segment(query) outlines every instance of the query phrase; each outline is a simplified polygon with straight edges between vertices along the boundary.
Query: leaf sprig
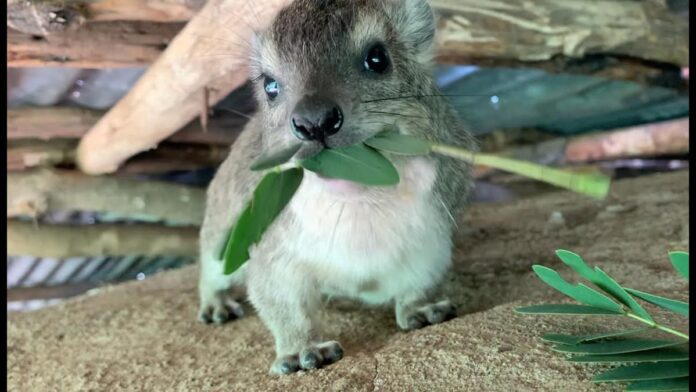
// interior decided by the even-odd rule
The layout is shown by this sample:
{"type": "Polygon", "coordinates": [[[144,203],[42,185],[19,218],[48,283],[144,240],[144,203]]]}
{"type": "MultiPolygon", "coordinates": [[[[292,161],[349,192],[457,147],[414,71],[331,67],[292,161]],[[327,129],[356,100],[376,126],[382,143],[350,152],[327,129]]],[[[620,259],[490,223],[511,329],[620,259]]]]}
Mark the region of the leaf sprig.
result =
{"type": "MultiPolygon", "coordinates": [[[[689,303],[658,296],[622,286],[596,266],[593,270],[577,254],[564,250],[559,250],[555,253],[567,265],[580,275],[595,285],[602,293],[582,284],[574,285],[567,282],[554,270],[538,265],[533,266],[534,271],[540,279],[555,289],[583,304],[553,304],[529,306],[515,309],[518,314],[604,315],[625,316],[647,325],[647,327],[577,336],[558,334],[544,334],[541,339],[553,345],[552,350],[572,355],[567,360],[571,362],[620,364],[620,366],[594,376],[592,382],[630,382],[625,391],[688,391],[689,374],[688,369],[689,354],[688,349],[689,335],[657,322],[635,299],[639,299],[688,318],[689,303]],[[676,337],[668,340],[642,339],[633,336],[655,329],[676,337]]],[[[678,273],[688,280],[689,273],[688,252],[669,252],[669,258],[678,273]]]]}
{"type": "Polygon", "coordinates": [[[526,162],[484,154],[479,154],[457,147],[432,143],[393,131],[385,131],[361,143],[343,148],[325,149],[310,158],[289,162],[300,149],[300,144],[288,146],[276,152],[261,157],[251,164],[251,170],[267,171],[231,231],[221,256],[225,263],[224,274],[231,274],[249,259],[249,247],[261,240],[262,235],[280,213],[299,187],[302,180],[302,168],[326,177],[343,179],[371,186],[386,186],[398,184],[399,174],[395,167],[382,153],[417,156],[437,153],[476,164],[485,165],[521,175],[598,198],[604,198],[609,191],[610,178],[605,176],[571,173],[526,162]]]}

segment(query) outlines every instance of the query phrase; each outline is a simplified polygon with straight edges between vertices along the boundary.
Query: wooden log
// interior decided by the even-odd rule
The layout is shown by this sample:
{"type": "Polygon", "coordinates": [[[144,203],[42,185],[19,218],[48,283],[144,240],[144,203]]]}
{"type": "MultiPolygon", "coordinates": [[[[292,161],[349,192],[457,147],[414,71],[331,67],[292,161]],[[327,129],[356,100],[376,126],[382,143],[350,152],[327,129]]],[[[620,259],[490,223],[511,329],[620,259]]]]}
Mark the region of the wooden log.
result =
{"type": "Polygon", "coordinates": [[[647,60],[684,66],[688,64],[688,22],[669,10],[663,1],[577,0],[536,0],[532,2],[525,0],[433,0],[433,4],[444,16],[439,22],[439,59],[443,61],[476,63],[480,59],[520,60],[529,62],[550,60],[557,56],[579,58],[593,53],[621,55],[647,60]]]}
{"type": "Polygon", "coordinates": [[[7,67],[58,66],[81,68],[130,67],[147,66],[156,60],[184,25],[180,24],[162,24],[146,22],[106,22],[102,23],[88,23],[76,30],[44,36],[30,35],[7,28],[7,67]]]}
{"type": "Polygon", "coordinates": [[[247,80],[246,54],[252,29],[259,28],[270,19],[287,0],[268,0],[253,2],[245,0],[211,0],[186,26],[157,61],[148,70],[128,94],[99,121],[83,138],[78,149],[78,163],[83,171],[90,174],[112,173],[129,157],[154,147],[200,114],[202,95],[206,88],[210,91],[209,101],[213,105],[247,80]]]}
{"type": "MultiPolygon", "coordinates": [[[[215,168],[226,158],[230,148],[221,146],[196,145],[164,143],[156,149],[142,153],[133,157],[120,167],[117,173],[122,174],[148,174],[201,169],[206,168],[215,168]]],[[[75,164],[75,151],[77,144],[76,140],[57,139],[48,141],[26,140],[8,140],[7,161],[7,170],[11,172],[25,170],[33,168],[44,168],[58,166],[70,166],[75,164]]]]}
{"type": "Polygon", "coordinates": [[[7,217],[26,216],[38,216],[48,212],[82,210],[89,211],[110,212],[123,217],[157,220],[164,220],[172,223],[188,225],[200,225],[203,218],[205,195],[204,189],[170,183],[147,181],[113,177],[91,177],[75,172],[68,171],[34,170],[36,171],[8,173],[7,180],[8,191],[7,196],[7,217]]]}
{"type": "Polygon", "coordinates": [[[54,258],[112,256],[164,256],[197,257],[198,227],[173,227],[146,224],[130,225],[103,224],[95,225],[36,225],[31,222],[15,221],[7,221],[7,255],[25,255],[54,258]]]}
{"type": "MultiPolygon", "coordinates": [[[[61,139],[78,139],[85,135],[89,129],[93,127],[106,112],[81,108],[69,107],[58,107],[36,108],[30,107],[28,108],[7,109],[7,136],[8,140],[19,139],[38,139],[42,140],[61,139]]],[[[228,146],[233,143],[247,120],[243,116],[231,114],[212,117],[209,121],[207,131],[204,131],[198,121],[193,121],[186,126],[165,140],[174,143],[205,144],[228,146]]]]}

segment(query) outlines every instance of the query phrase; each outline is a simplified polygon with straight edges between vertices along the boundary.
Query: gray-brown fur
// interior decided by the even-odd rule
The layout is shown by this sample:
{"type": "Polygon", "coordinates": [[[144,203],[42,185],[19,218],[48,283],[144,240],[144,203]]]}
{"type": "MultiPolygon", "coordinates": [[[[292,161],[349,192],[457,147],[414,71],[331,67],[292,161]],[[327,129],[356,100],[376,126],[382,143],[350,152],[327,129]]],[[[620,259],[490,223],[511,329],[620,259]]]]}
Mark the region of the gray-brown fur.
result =
{"type": "MultiPolygon", "coordinates": [[[[385,126],[394,125],[401,132],[434,141],[474,149],[474,141],[433,81],[430,62],[435,22],[425,0],[324,1],[298,0],[280,13],[270,29],[255,36],[251,67],[260,108],[234,146],[210,186],[206,216],[201,233],[201,319],[219,322],[242,314],[229,289],[247,286],[250,300],[275,337],[277,356],[271,371],[279,374],[321,366],[341,358],[341,345],[322,336],[318,311],[322,294],[345,296],[371,303],[393,303],[398,326],[407,330],[443,321],[454,311],[448,301],[436,297],[437,284],[448,267],[454,216],[462,208],[470,189],[469,166],[445,157],[415,158],[390,156],[403,178],[398,187],[363,189],[353,198],[325,191],[322,180],[308,172],[297,194],[251,253],[251,258],[241,270],[230,276],[222,276],[220,254],[230,228],[261,176],[247,167],[263,151],[276,150],[297,140],[290,131],[290,119],[297,103],[307,95],[320,94],[338,103],[346,117],[342,130],[326,139],[327,147],[339,147],[357,143],[383,130],[385,126]],[[360,68],[368,46],[379,41],[386,47],[393,67],[383,75],[372,74],[360,68]],[[263,87],[263,74],[276,78],[281,87],[278,97],[272,101],[266,97],[263,87]]],[[[321,148],[317,142],[305,142],[299,157],[321,148]]]]}

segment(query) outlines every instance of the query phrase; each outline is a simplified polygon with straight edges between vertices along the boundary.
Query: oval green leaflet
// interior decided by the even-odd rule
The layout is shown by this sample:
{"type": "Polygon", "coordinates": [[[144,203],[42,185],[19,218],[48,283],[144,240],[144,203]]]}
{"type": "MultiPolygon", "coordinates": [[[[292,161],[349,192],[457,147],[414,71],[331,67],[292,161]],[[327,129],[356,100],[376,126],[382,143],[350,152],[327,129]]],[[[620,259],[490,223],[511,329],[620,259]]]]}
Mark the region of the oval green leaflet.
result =
{"type": "Polygon", "coordinates": [[[303,178],[303,170],[298,167],[283,171],[272,171],[266,174],[256,188],[251,199],[241,213],[231,231],[221,257],[224,261],[224,274],[231,274],[249,259],[249,247],[259,241],[266,230],[286,206],[298,188],[303,178]]]}

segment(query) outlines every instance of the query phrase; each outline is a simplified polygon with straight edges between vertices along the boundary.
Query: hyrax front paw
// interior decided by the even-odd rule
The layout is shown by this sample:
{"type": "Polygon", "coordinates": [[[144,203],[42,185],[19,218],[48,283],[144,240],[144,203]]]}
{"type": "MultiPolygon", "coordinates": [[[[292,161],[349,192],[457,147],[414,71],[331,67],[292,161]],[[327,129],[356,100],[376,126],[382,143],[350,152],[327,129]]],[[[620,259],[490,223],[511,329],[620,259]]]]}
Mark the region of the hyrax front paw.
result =
{"type": "Polygon", "coordinates": [[[403,310],[397,313],[397,323],[402,330],[412,330],[421,328],[430,325],[441,323],[456,317],[456,309],[447,299],[439,302],[403,310]]]}
{"type": "Polygon", "coordinates": [[[343,350],[340,344],[334,340],[325,342],[309,346],[304,349],[299,353],[280,357],[275,360],[270,369],[271,373],[279,375],[293,373],[302,370],[316,369],[339,361],[343,356],[343,350]]]}
{"type": "Polygon", "coordinates": [[[198,320],[206,324],[214,323],[215,324],[222,324],[232,319],[244,317],[244,310],[240,303],[234,300],[231,294],[228,290],[223,290],[202,298],[198,315],[198,320]]]}

